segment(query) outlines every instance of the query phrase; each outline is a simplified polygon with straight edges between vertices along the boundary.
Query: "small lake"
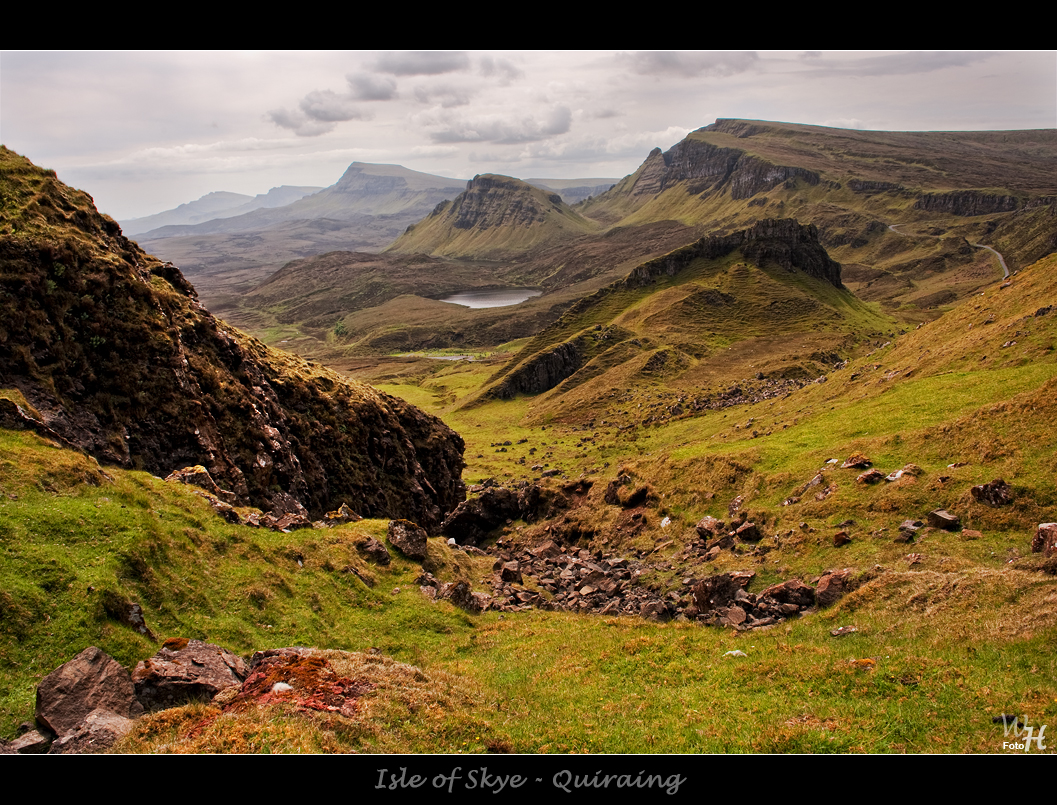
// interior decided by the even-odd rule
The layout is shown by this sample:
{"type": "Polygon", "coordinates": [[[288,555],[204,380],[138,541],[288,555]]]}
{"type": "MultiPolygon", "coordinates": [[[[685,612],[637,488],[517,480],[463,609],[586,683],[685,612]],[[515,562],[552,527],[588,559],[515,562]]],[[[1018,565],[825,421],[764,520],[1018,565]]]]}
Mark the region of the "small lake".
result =
{"type": "Polygon", "coordinates": [[[457,293],[439,301],[460,305],[472,308],[488,308],[517,305],[533,297],[541,295],[542,291],[522,288],[508,288],[504,289],[480,290],[469,290],[457,293]]]}

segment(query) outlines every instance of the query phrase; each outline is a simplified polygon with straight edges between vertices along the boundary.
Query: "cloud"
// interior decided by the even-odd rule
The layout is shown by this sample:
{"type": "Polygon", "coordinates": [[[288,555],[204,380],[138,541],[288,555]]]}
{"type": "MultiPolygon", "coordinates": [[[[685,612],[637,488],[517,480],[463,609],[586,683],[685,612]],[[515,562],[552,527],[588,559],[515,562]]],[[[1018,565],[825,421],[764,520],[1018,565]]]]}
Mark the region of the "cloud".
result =
{"type": "Polygon", "coordinates": [[[501,85],[506,85],[516,79],[524,78],[524,73],[511,62],[509,60],[501,58],[497,59],[490,56],[484,56],[479,60],[480,71],[483,76],[488,77],[499,76],[501,85]]]}
{"type": "Polygon", "coordinates": [[[440,85],[435,87],[417,86],[414,90],[414,94],[417,101],[424,104],[432,104],[439,103],[443,108],[447,108],[468,105],[474,93],[466,89],[449,85],[440,85]]]}
{"type": "Polygon", "coordinates": [[[572,118],[571,110],[563,105],[550,110],[542,120],[531,117],[510,120],[489,116],[472,119],[458,119],[448,114],[436,121],[441,127],[430,132],[430,138],[436,143],[477,142],[490,142],[504,144],[525,143],[560,135],[569,131],[572,118]]]}
{"type": "Polygon", "coordinates": [[[374,65],[376,71],[400,76],[405,75],[434,75],[470,69],[470,59],[465,52],[425,51],[410,51],[399,53],[384,53],[374,65]]]}
{"type": "Polygon", "coordinates": [[[316,120],[309,117],[297,110],[277,109],[268,112],[266,118],[276,125],[290,130],[299,136],[306,137],[319,136],[335,129],[336,123],[316,120]]]}
{"type": "Polygon", "coordinates": [[[329,90],[316,90],[308,93],[300,102],[297,110],[279,109],[268,111],[267,118],[276,125],[291,130],[300,137],[315,137],[332,131],[337,123],[355,120],[371,120],[373,115],[358,106],[356,101],[387,100],[395,96],[396,83],[391,79],[377,78],[367,75],[348,75],[347,79],[351,88],[350,93],[339,93],[329,90]]]}
{"type": "Polygon", "coordinates": [[[378,77],[367,74],[360,74],[356,75],[350,74],[346,78],[352,90],[352,96],[360,100],[371,101],[383,101],[390,100],[396,97],[396,83],[393,79],[378,77]]]}
{"type": "Polygon", "coordinates": [[[339,94],[329,90],[318,90],[309,93],[303,98],[299,105],[301,111],[306,117],[319,122],[326,122],[330,123],[343,122],[355,119],[362,120],[370,119],[370,114],[362,111],[354,104],[354,99],[351,95],[339,94]]]}
{"type": "Polygon", "coordinates": [[[641,75],[673,75],[688,78],[703,76],[726,77],[747,71],[759,63],[759,56],[754,52],[672,52],[656,51],[620,55],[617,59],[628,64],[633,71],[641,75]]]}
{"type": "Polygon", "coordinates": [[[997,54],[985,52],[914,52],[877,55],[860,58],[830,59],[810,63],[814,70],[806,75],[845,75],[865,77],[873,77],[922,74],[953,67],[962,67],[987,60],[997,54]]]}

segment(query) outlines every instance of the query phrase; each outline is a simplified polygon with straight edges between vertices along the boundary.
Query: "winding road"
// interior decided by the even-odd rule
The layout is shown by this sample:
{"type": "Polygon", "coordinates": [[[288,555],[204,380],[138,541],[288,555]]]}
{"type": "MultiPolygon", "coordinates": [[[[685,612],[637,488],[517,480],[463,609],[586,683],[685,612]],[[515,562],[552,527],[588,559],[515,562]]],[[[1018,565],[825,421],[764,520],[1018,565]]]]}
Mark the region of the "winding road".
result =
{"type": "MultiPolygon", "coordinates": [[[[969,243],[972,247],[985,249],[993,253],[997,258],[1004,272],[1003,279],[1008,279],[1011,275],[1003,257],[998,251],[991,247],[983,244],[975,243],[969,243]]],[[[897,226],[904,226],[904,224],[894,225],[889,224],[888,227],[892,232],[908,237],[913,237],[897,230],[897,226]]],[[[942,236],[924,235],[914,235],[922,237],[940,237],[942,236]]],[[[919,224],[927,223],[929,222],[916,222],[919,224]]]]}

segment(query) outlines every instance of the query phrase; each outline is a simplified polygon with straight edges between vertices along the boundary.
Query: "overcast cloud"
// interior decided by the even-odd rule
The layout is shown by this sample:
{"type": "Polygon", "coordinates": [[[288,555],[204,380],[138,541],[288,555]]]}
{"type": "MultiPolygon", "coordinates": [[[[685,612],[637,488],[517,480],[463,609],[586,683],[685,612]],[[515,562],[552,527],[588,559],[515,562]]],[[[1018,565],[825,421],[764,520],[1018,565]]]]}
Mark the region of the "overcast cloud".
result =
{"type": "Polygon", "coordinates": [[[881,130],[955,130],[1057,128],[1057,52],[601,52],[71,52],[0,52],[0,141],[93,195],[101,209],[120,219],[155,213],[220,189],[254,195],[281,184],[326,186],[335,182],[352,161],[391,163],[462,180],[487,171],[523,177],[620,177],[635,170],[653,147],[669,148],[689,132],[724,116],[881,130]]]}

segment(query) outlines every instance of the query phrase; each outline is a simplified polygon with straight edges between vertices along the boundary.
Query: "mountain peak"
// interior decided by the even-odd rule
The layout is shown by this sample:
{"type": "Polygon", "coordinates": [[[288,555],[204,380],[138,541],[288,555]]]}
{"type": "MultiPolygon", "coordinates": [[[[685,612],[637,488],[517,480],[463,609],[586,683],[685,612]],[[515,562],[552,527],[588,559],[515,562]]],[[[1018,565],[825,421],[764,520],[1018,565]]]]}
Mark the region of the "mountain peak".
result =
{"type": "Polygon", "coordinates": [[[427,218],[407,230],[389,249],[399,252],[416,252],[442,256],[496,257],[519,252],[545,242],[594,231],[599,227],[575,212],[558,195],[509,176],[482,173],[467,182],[465,191],[453,200],[440,203],[427,218]]]}

